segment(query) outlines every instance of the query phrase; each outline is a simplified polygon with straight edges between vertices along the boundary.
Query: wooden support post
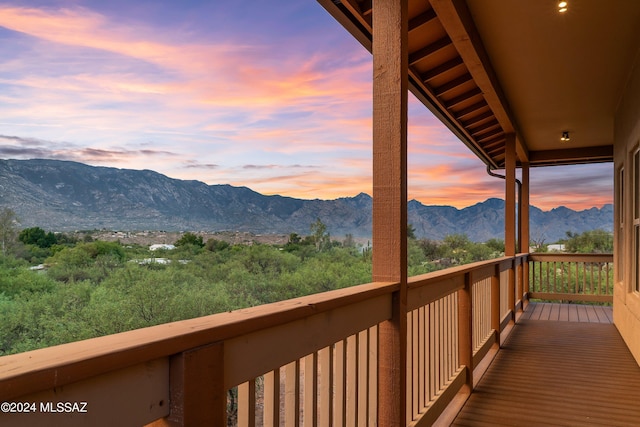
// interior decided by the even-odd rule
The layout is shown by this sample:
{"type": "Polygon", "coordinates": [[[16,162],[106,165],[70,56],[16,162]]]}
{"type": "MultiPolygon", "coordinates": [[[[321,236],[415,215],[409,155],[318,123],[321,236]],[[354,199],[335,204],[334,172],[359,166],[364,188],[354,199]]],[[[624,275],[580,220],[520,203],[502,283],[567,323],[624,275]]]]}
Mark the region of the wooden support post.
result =
{"type": "Polygon", "coordinates": [[[524,309],[522,297],[523,293],[524,269],[524,263],[522,258],[517,258],[515,262],[516,264],[516,288],[514,298],[517,305],[516,309],[516,313],[519,309],[521,311],[524,309]]]}
{"type": "Polygon", "coordinates": [[[491,327],[495,332],[495,339],[497,344],[500,345],[501,322],[500,303],[501,296],[500,281],[500,265],[499,263],[495,265],[495,270],[491,278],[491,327]]]}
{"type": "Polygon", "coordinates": [[[465,367],[466,373],[466,381],[462,391],[466,393],[471,393],[473,389],[473,371],[474,367],[473,360],[473,318],[472,295],[471,288],[472,284],[471,279],[471,273],[465,274],[465,286],[457,292],[458,302],[458,333],[459,363],[465,367]]]}
{"type": "Polygon", "coordinates": [[[515,134],[507,134],[505,145],[505,235],[505,256],[514,256],[516,252],[516,218],[515,214],[516,208],[516,174],[515,176],[516,168],[515,134]]]}
{"type": "Polygon", "coordinates": [[[516,300],[515,296],[516,290],[515,291],[516,283],[516,271],[517,267],[515,258],[512,258],[510,267],[508,271],[508,287],[507,298],[509,310],[511,310],[511,319],[515,321],[515,300],[516,300]]]}
{"type": "Polygon", "coordinates": [[[224,347],[222,342],[186,351],[171,358],[170,373],[170,382],[171,386],[170,399],[171,411],[166,420],[166,425],[177,426],[216,425],[227,426],[227,393],[224,387],[224,347]]]}
{"type": "MultiPolygon", "coordinates": [[[[530,166],[528,162],[522,164],[522,196],[521,205],[522,217],[521,215],[522,236],[520,246],[520,253],[529,253],[530,237],[530,212],[529,208],[530,204],[530,166]]],[[[528,259],[525,259],[523,265],[523,295],[518,295],[522,298],[523,303],[528,299],[529,287],[529,264],[528,259]]]]}
{"type": "MultiPolygon", "coordinates": [[[[507,134],[505,145],[505,241],[505,256],[515,256],[516,252],[516,145],[515,134],[507,134]]],[[[509,271],[508,298],[509,308],[512,312],[513,318],[515,303],[515,266],[513,263],[509,271]]]]}
{"type": "Polygon", "coordinates": [[[373,148],[373,281],[392,281],[400,283],[400,290],[393,295],[392,318],[380,325],[378,346],[379,350],[378,381],[378,426],[398,426],[406,424],[406,371],[407,329],[406,310],[407,294],[407,129],[408,71],[408,0],[375,0],[373,4],[373,148]]]}

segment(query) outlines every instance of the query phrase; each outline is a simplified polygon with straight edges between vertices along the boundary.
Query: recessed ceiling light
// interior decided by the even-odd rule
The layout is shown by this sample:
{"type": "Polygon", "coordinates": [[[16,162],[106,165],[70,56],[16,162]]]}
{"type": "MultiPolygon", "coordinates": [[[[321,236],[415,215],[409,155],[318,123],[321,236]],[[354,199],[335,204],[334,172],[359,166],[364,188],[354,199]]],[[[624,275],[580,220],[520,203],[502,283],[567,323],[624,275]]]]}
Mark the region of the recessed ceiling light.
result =
{"type": "Polygon", "coordinates": [[[564,131],[562,132],[561,141],[565,142],[570,141],[569,131],[564,131]]]}
{"type": "Polygon", "coordinates": [[[562,13],[566,12],[568,9],[568,2],[566,1],[560,1],[558,4],[559,12],[562,13]]]}

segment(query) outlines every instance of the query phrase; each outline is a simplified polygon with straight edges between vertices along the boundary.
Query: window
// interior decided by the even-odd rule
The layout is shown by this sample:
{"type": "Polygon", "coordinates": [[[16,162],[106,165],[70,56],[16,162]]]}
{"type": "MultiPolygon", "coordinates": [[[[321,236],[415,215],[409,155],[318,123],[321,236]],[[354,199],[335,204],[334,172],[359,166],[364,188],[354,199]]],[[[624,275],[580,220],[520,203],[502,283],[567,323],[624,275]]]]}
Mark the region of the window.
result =
{"type": "Polygon", "coordinates": [[[632,263],[633,267],[633,290],[640,292],[640,239],[640,149],[636,148],[633,155],[633,180],[632,185],[633,199],[633,237],[634,241],[633,246],[633,259],[632,263]]]}
{"type": "Polygon", "coordinates": [[[616,257],[617,261],[616,270],[616,277],[618,282],[623,281],[624,279],[624,272],[625,242],[624,218],[625,216],[625,196],[624,191],[625,187],[624,182],[624,165],[621,166],[617,175],[617,179],[618,181],[616,186],[617,192],[617,219],[618,231],[617,238],[616,257]]]}

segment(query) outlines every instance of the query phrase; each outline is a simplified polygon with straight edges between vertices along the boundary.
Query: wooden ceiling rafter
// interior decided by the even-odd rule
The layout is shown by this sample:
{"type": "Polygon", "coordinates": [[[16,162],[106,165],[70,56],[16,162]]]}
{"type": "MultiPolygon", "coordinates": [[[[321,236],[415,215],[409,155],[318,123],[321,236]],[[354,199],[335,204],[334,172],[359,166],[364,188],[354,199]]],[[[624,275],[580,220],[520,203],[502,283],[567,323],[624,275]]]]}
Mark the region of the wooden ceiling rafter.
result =
{"type": "Polygon", "coordinates": [[[506,136],[503,134],[487,140],[483,143],[483,149],[486,151],[494,154],[500,150],[504,151],[504,144],[506,140],[506,136]]]}
{"type": "Polygon", "coordinates": [[[516,149],[519,160],[526,161],[528,150],[520,135],[513,115],[483,46],[465,2],[460,0],[429,0],[439,19],[473,77],[475,82],[481,89],[487,102],[499,121],[505,133],[513,133],[517,134],[516,143],[516,149]]]}
{"type": "MultiPolygon", "coordinates": [[[[349,11],[352,16],[368,31],[368,39],[371,40],[372,26],[370,10],[368,14],[365,14],[361,5],[357,0],[341,0],[340,3],[345,9],[349,11]]],[[[371,51],[371,47],[370,45],[366,47],[371,51]]],[[[332,3],[332,0],[328,1],[332,3]]],[[[327,8],[326,4],[324,8],[327,8]]]]}
{"type": "MultiPolygon", "coordinates": [[[[506,130],[486,95],[484,88],[478,85],[477,78],[471,70],[466,60],[460,53],[459,48],[442,22],[439,11],[428,2],[419,5],[421,10],[414,9],[408,23],[410,38],[414,37],[414,50],[408,54],[409,71],[411,91],[480,158],[493,169],[498,165],[483,147],[484,139],[492,139],[497,135],[504,134],[506,130]]],[[[372,27],[371,1],[345,0],[318,0],[346,27],[367,49],[371,50],[372,27]]]]}
{"type": "MultiPolygon", "coordinates": [[[[483,0],[409,0],[408,30],[411,49],[409,56],[409,88],[419,100],[483,161],[492,169],[504,168],[504,149],[506,134],[515,134],[517,164],[527,163],[531,166],[612,161],[612,148],[608,145],[592,147],[599,139],[579,148],[556,148],[547,143],[540,144],[540,135],[549,130],[531,132],[530,112],[522,112],[522,96],[513,100],[531,143],[544,148],[530,150],[501,85],[513,92],[512,80],[499,81],[488,54],[499,55],[503,50],[513,52],[513,43],[497,36],[501,30],[490,26],[494,19],[481,5],[483,0]]],[[[372,0],[318,0],[361,44],[371,51],[372,26],[372,0]]],[[[511,72],[510,56],[503,56],[495,64],[502,79],[505,69],[511,72]]],[[[539,5],[531,0],[517,10],[540,10],[539,5]]],[[[511,24],[507,27],[517,36],[531,35],[525,31],[521,33],[511,24]]],[[[554,21],[550,18],[541,24],[553,30],[554,21]]],[[[495,19],[504,23],[509,14],[503,13],[495,19]]],[[[632,13],[640,8],[629,6],[632,13]]]]}
{"type": "Polygon", "coordinates": [[[436,96],[441,96],[448,92],[453,90],[469,82],[473,82],[472,76],[468,73],[464,73],[464,74],[452,80],[447,83],[437,87],[433,89],[436,96]]]}
{"type": "Polygon", "coordinates": [[[490,119],[483,122],[474,127],[468,126],[467,127],[467,128],[472,135],[476,136],[480,133],[486,130],[499,127],[500,125],[496,118],[492,116],[491,115],[490,119]]]}
{"type": "Polygon", "coordinates": [[[498,135],[504,135],[504,132],[500,126],[490,130],[485,131],[476,135],[475,138],[481,146],[481,147],[485,148],[483,142],[490,140],[494,137],[498,135]]]}
{"type": "Polygon", "coordinates": [[[473,132],[475,126],[482,123],[487,121],[490,119],[497,120],[490,109],[487,108],[486,111],[482,112],[463,121],[460,122],[464,127],[469,129],[473,132]]]}
{"type": "Polygon", "coordinates": [[[431,8],[426,11],[415,17],[409,20],[408,29],[409,33],[432,21],[437,18],[435,13],[432,8],[431,8]]]}
{"type": "MultiPolygon", "coordinates": [[[[456,119],[459,121],[468,116],[479,110],[490,107],[483,98],[482,100],[474,104],[456,112],[455,115],[456,119]]],[[[493,115],[493,112],[490,113],[493,115]]]]}
{"type": "Polygon", "coordinates": [[[452,110],[458,105],[463,103],[475,97],[482,95],[481,89],[476,86],[472,89],[466,92],[448,100],[443,100],[443,103],[448,110],[452,110]]]}
{"type": "Polygon", "coordinates": [[[497,145],[493,146],[495,147],[487,150],[486,151],[493,157],[498,157],[504,155],[504,140],[505,142],[504,138],[501,143],[497,145]]]}
{"type": "Polygon", "coordinates": [[[360,4],[360,8],[362,12],[363,15],[368,16],[372,14],[372,0],[364,0],[359,2],[360,4]]]}
{"type": "Polygon", "coordinates": [[[427,57],[447,47],[452,45],[451,39],[447,35],[422,48],[414,52],[409,54],[409,66],[412,66],[423,60],[427,57]]]}
{"type": "Polygon", "coordinates": [[[421,73],[421,81],[425,84],[431,80],[451,71],[457,67],[465,64],[460,56],[457,56],[452,59],[441,64],[425,72],[421,73]]]}

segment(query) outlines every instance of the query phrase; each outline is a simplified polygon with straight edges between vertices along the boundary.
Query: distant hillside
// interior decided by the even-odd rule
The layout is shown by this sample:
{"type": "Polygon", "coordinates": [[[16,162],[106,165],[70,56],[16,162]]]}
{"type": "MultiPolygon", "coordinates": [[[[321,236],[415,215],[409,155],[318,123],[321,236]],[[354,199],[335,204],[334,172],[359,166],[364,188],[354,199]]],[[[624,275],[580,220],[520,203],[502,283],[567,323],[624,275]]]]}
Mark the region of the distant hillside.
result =
{"type": "MultiPolygon", "coordinates": [[[[319,218],[326,224],[331,235],[338,238],[350,233],[357,237],[370,237],[372,198],[365,194],[333,200],[303,200],[280,196],[265,196],[245,187],[235,187],[228,185],[208,185],[202,182],[172,179],[153,171],[95,167],[75,162],[39,160],[0,160],[0,207],[9,207],[17,213],[23,227],[39,226],[48,230],[60,231],[90,229],[132,230],[203,231],[237,230],[261,234],[295,232],[308,235],[310,224],[319,218]]],[[[449,234],[466,233],[473,241],[484,241],[493,237],[502,238],[504,227],[504,200],[490,199],[463,209],[446,206],[426,206],[412,199],[408,206],[409,222],[415,227],[417,236],[439,240],[449,234]]],[[[566,231],[581,232],[598,228],[612,231],[613,206],[607,205],[600,209],[594,208],[578,212],[561,206],[547,212],[531,206],[531,238],[552,242],[564,236],[566,231]]]]}

